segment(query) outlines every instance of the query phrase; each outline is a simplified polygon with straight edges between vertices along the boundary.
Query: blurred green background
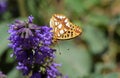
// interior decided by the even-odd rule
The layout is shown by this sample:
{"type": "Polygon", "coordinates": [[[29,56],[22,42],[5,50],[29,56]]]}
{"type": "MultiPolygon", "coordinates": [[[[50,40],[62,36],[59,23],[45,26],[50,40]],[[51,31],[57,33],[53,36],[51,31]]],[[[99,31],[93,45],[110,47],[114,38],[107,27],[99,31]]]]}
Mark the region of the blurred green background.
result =
{"type": "MultiPolygon", "coordinates": [[[[63,66],[58,69],[65,75],[67,75],[71,78],[120,78],[120,26],[120,0],[6,0],[6,7],[2,13],[0,10],[0,71],[1,71],[9,77],[7,78],[26,78],[22,76],[22,74],[14,67],[18,64],[17,63],[14,58],[10,58],[10,54],[12,53],[12,50],[8,48],[8,43],[10,42],[6,39],[8,39],[9,35],[7,32],[8,28],[8,25],[14,21],[16,19],[26,20],[26,18],[30,15],[34,16],[34,23],[42,26],[43,25],[48,25],[49,27],[49,21],[52,15],[56,13],[61,14],[63,14],[68,17],[71,21],[73,23],[80,26],[83,30],[83,31],[82,35],[73,39],[67,40],[63,40],[61,41],[59,40],[55,47],[57,50],[56,57],[56,61],[57,63],[61,63],[62,65],[63,66]]],[[[0,2],[4,2],[5,0],[0,0],[0,2]]],[[[0,9],[1,11],[1,6],[0,9]]]]}

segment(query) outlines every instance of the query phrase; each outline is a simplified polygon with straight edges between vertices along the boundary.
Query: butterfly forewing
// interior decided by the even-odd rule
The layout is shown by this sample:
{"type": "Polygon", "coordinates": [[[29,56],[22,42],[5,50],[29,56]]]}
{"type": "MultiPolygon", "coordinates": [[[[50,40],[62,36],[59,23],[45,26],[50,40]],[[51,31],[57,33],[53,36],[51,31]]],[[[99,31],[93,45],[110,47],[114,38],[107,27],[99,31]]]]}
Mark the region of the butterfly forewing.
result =
{"type": "Polygon", "coordinates": [[[58,14],[54,14],[50,20],[50,27],[54,28],[53,29],[54,37],[56,39],[70,39],[75,37],[81,34],[82,30],[78,27],[80,26],[77,26],[71,23],[68,18],[67,18],[63,15],[58,14]]]}
{"type": "Polygon", "coordinates": [[[59,37],[60,36],[65,33],[69,28],[70,30],[70,24],[69,19],[62,15],[54,14],[50,20],[50,27],[54,28],[53,29],[53,33],[54,31],[55,35],[59,37]]]}

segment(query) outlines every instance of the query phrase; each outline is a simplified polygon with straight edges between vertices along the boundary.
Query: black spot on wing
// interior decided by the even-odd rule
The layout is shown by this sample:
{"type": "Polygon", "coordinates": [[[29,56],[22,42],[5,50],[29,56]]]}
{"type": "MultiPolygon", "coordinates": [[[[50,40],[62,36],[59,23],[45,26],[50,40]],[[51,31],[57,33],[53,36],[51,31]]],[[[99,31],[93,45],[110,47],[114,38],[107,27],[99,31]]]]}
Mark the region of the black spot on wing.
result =
{"type": "Polygon", "coordinates": [[[70,31],[67,32],[70,33],[70,31]]]}
{"type": "Polygon", "coordinates": [[[64,38],[64,35],[62,35],[62,38],[64,38]]]}
{"type": "Polygon", "coordinates": [[[69,37],[69,34],[67,34],[67,37],[69,37]]]}
{"type": "Polygon", "coordinates": [[[68,36],[64,35],[64,39],[65,38],[68,36]]]}
{"type": "Polygon", "coordinates": [[[71,37],[73,37],[73,32],[71,32],[71,37]]]}

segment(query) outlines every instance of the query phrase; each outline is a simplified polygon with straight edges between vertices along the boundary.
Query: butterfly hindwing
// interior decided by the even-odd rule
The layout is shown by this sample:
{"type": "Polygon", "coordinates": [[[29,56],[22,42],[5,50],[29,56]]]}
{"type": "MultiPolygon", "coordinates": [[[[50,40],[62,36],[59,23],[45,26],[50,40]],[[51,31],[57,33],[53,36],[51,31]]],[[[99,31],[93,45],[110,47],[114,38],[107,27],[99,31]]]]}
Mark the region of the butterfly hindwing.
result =
{"type": "Polygon", "coordinates": [[[81,34],[82,32],[82,30],[78,27],[80,26],[73,25],[71,22],[70,26],[71,24],[71,28],[69,29],[63,34],[59,37],[57,38],[60,39],[70,39],[75,37],[81,34]]]}

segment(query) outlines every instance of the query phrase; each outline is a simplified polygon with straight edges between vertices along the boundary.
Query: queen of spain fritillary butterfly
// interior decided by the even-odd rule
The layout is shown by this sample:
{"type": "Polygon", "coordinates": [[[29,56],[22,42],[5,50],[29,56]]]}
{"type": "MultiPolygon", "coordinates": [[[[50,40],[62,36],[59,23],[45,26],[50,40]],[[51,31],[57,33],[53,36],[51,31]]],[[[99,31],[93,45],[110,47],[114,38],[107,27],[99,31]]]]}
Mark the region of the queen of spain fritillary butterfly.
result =
{"type": "Polygon", "coordinates": [[[65,40],[63,39],[69,39],[79,36],[82,32],[82,30],[79,26],[72,24],[66,16],[59,14],[54,14],[50,20],[50,27],[54,28],[53,29],[52,31],[54,35],[53,39],[57,40],[58,39],[63,40],[61,39],[65,40]]]}

